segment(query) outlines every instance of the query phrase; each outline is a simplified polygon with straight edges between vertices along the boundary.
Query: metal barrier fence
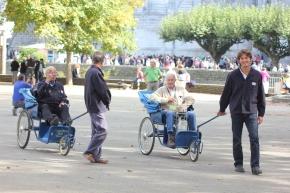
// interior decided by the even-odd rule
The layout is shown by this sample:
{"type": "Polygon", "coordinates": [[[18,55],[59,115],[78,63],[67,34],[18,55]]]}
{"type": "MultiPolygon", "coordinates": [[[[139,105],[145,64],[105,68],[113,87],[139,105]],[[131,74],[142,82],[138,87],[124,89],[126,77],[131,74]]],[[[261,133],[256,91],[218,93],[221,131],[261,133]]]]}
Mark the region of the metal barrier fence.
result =
{"type": "Polygon", "coordinates": [[[274,94],[279,95],[281,94],[281,90],[280,86],[281,88],[280,82],[281,84],[282,78],[280,77],[271,77],[268,79],[269,85],[268,95],[269,94],[274,94]]]}

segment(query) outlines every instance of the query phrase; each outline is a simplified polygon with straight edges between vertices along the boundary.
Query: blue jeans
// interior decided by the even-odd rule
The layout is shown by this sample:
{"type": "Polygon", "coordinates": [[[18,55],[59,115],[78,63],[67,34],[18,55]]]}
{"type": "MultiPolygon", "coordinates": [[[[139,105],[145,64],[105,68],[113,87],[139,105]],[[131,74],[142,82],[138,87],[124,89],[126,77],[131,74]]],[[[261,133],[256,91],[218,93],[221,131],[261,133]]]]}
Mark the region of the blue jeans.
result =
{"type": "Polygon", "coordinates": [[[14,101],[12,101],[12,104],[14,108],[23,108],[24,110],[25,106],[25,102],[24,101],[21,103],[17,103],[14,101]]]}
{"type": "Polygon", "coordinates": [[[248,131],[250,140],[251,158],[251,167],[259,167],[259,160],[260,156],[259,149],[258,125],[258,123],[257,114],[231,114],[232,122],[233,143],[233,156],[235,161],[234,165],[236,166],[239,165],[243,165],[243,155],[241,139],[242,137],[243,124],[245,123],[246,126],[248,131]]]}
{"type": "MultiPolygon", "coordinates": [[[[173,132],[173,126],[175,122],[175,112],[168,110],[163,110],[161,114],[166,116],[166,118],[167,132],[173,132]]],[[[194,112],[193,111],[189,111],[187,112],[188,118],[187,116],[188,126],[189,130],[196,130],[196,116],[194,112]]]]}

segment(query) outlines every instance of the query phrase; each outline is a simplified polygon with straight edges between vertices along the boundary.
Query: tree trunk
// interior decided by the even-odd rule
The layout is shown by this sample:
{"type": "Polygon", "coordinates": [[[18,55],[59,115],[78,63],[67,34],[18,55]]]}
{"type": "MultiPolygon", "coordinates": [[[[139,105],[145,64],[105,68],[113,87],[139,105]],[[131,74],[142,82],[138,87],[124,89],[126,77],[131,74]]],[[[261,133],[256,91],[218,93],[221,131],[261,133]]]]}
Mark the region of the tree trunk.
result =
{"type": "Polygon", "coordinates": [[[72,77],[71,68],[71,61],[72,53],[73,52],[69,51],[66,50],[67,57],[66,60],[66,85],[71,85],[69,86],[73,85],[72,77]]]}
{"type": "Polygon", "coordinates": [[[278,70],[279,68],[279,66],[278,66],[280,59],[280,57],[274,56],[269,57],[271,58],[272,62],[272,67],[276,66],[277,68],[278,70]]]}

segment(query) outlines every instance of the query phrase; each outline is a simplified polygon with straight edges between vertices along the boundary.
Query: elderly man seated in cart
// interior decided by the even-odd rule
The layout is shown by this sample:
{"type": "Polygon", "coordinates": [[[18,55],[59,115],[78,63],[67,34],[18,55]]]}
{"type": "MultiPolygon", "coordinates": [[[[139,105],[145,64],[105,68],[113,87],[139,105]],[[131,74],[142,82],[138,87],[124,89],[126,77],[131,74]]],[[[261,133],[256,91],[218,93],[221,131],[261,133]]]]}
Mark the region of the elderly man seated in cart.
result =
{"type": "MultiPolygon", "coordinates": [[[[189,95],[186,89],[181,86],[177,86],[175,85],[176,79],[176,74],[173,72],[171,72],[167,74],[166,79],[166,86],[163,86],[158,89],[153,93],[151,94],[150,99],[152,101],[156,101],[161,104],[162,111],[162,115],[166,115],[166,120],[168,139],[167,146],[170,147],[174,147],[175,143],[173,127],[175,122],[176,112],[186,112],[188,107],[192,105],[194,101],[193,97],[189,95]]],[[[196,130],[196,116],[194,112],[193,111],[189,111],[187,112],[187,116],[188,126],[189,130],[196,130]]]]}
{"type": "Polygon", "coordinates": [[[39,110],[41,111],[43,119],[45,120],[47,125],[57,126],[59,123],[59,118],[62,119],[60,120],[63,125],[68,125],[72,123],[70,122],[71,118],[69,113],[69,109],[67,105],[68,102],[66,94],[65,95],[63,84],[57,81],[56,80],[56,70],[53,66],[49,66],[46,70],[46,79],[38,83],[37,89],[37,93],[38,95],[37,100],[39,104],[39,110]],[[56,114],[59,117],[53,117],[52,113],[56,114]]]}

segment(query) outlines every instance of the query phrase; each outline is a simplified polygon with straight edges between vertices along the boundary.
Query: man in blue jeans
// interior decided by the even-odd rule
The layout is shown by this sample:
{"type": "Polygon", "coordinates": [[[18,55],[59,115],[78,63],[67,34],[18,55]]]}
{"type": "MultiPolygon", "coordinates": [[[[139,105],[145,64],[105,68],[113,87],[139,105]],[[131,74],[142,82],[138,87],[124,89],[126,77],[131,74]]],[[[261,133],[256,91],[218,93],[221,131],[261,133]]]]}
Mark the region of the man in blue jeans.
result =
{"type": "Polygon", "coordinates": [[[19,89],[24,88],[31,88],[33,87],[35,83],[35,78],[29,79],[25,82],[25,76],[24,74],[20,74],[18,77],[18,81],[14,84],[12,100],[13,109],[12,110],[14,116],[17,116],[16,111],[17,108],[23,108],[24,110],[25,104],[24,97],[20,92],[19,94],[19,89]],[[30,86],[30,81],[32,81],[30,86]]]}
{"type": "Polygon", "coordinates": [[[233,71],[228,75],[223,92],[220,99],[220,108],[217,114],[221,116],[226,114],[225,110],[229,104],[232,122],[233,144],[233,152],[235,171],[240,172],[245,172],[243,165],[243,155],[241,139],[242,135],[243,125],[245,123],[249,134],[251,150],[251,166],[253,175],[258,175],[262,173],[259,160],[260,158],[259,148],[258,125],[262,123],[265,112],[265,99],[264,90],[262,82],[262,77],[259,71],[254,69],[250,66],[252,58],[252,54],[250,50],[244,49],[238,53],[237,57],[240,67],[233,71]]]}
{"type": "MultiPolygon", "coordinates": [[[[175,122],[175,116],[176,112],[182,112],[186,111],[188,107],[194,103],[194,101],[193,97],[189,95],[187,91],[184,87],[175,85],[176,79],[176,74],[172,72],[169,72],[166,77],[166,86],[163,86],[159,88],[153,93],[149,96],[151,101],[156,101],[161,104],[161,108],[163,109],[162,114],[166,116],[166,122],[168,138],[167,146],[170,147],[174,147],[175,145],[173,126],[175,122]]],[[[196,130],[196,116],[194,112],[192,111],[188,111],[187,116],[188,126],[189,130],[196,130]]]]}

